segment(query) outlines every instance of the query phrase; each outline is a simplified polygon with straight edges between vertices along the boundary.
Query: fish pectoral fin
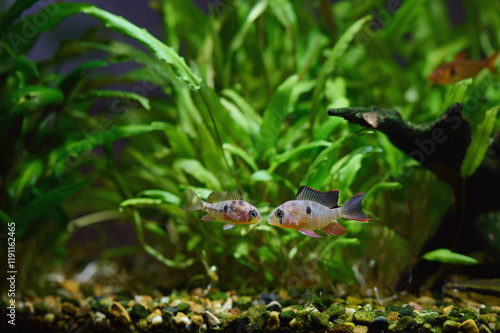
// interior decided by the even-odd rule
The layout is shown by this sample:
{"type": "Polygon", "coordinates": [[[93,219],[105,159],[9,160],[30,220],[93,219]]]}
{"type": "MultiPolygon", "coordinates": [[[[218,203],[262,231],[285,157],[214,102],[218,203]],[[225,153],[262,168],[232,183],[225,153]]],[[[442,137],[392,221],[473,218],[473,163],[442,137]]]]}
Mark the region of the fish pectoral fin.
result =
{"type": "Polygon", "coordinates": [[[329,224],[325,227],[322,230],[321,228],[322,232],[330,236],[334,235],[339,236],[345,234],[347,231],[341,224],[335,221],[329,224]]]}
{"type": "Polygon", "coordinates": [[[230,224],[228,223],[224,225],[223,230],[227,230],[232,228],[236,226],[234,224],[230,224]]]}
{"type": "Polygon", "coordinates": [[[301,233],[308,236],[316,238],[320,238],[324,236],[320,236],[316,234],[313,230],[297,230],[301,233]]]}
{"type": "Polygon", "coordinates": [[[217,219],[212,216],[208,214],[204,216],[201,219],[201,220],[206,221],[212,221],[217,219]]]}

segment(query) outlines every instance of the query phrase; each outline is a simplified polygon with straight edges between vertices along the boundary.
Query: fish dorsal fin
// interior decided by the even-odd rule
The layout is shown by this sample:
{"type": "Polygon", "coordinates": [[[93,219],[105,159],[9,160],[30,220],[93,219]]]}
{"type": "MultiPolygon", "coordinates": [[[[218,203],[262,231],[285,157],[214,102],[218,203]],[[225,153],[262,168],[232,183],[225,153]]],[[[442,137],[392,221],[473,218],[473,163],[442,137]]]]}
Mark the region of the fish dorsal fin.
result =
{"type": "Polygon", "coordinates": [[[242,195],[240,189],[236,189],[234,190],[219,192],[211,192],[207,199],[207,202],[212,203],[213,203],[230,200],[243,200],[242,195]]]}
{"type": "Polygon", "coordinates": [[[310,188],[306,186],[301,186],[299,189],[295,198],[295,200],[308,200],[313,201],[328,207],[333,208],[338,207],[338,197],[339,191],[335,191],[321,192],[310,188]]]}
{"type": "Polygon", "coordinates": [[[460,52],[456,55],[455,59],[465,59],[468,53],[468,51],[466,50],[464,50],[460,52]]]}

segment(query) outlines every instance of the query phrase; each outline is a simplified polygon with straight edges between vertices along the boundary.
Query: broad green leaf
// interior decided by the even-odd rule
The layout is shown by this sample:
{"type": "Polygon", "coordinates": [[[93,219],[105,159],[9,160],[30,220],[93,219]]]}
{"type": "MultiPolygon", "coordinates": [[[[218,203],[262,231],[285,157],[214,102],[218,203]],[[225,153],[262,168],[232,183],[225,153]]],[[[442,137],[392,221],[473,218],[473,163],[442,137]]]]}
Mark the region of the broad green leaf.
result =
{"type": "Polygon", "coordinates": [[[268,0],[259,0],[254,6],[249,13],[243,25],[235,36],[231,42],[229,49],[231,55],[235,51],[239,49],[243,43],[248,30],[253,22],[264,13],[267,8],[268,4],[268,0]]]}
{"type": "Polygon", "coordinates": [[[20,176],[13,184],[12,190],[13,194],[14,200],[17,203],[23,193],[24,189],[28,186],[33,186],[38,180],[43,173],[45,166],[43,162],[39,159],[35,159],[30,161],[25,164],[20,166],[22,172],[20,176]]]}
{"type": "Polygon", "coordinates": [[[335,68],[336,68],[338,59],[343,55],[351,41],[352,41],[358,32],[362,29],[366,22],[372,19],[371,15],[368,15],[358,20],[349,27],[339,39],[330,51],[326,60],[321,67],[313,94],[310,118],[312,125],[316,115],[316,111],[320,104],[321,94],[325,85],[326,79],[331,76],[335,68]]]}
{"type": "Polygon", "coordinates": [[[325,179],[330,173],[331,166],[334,164],[333,155],[334,151],[340,148],[345,145],[347,141],[371,132],[363,129],[345,136],[334,142],[330,146],[326,148],[320,153],[309,167],[307,172],[304,178],[303,183],[307,184],[313,188],[325,179]]]}
{"type": "Polygon", "coordinates": [[[150,231],[161,237],[168,238],[169,236],[168,232],[165,229],[154,223],[145,223],[145,228],[150,231]]]}
{"type": "Polygon", "coordinates": [[[163,201],[162,202],[175,205],[179,205],[181,203],[181,199],[176,195],[172,193],[165,191],[159,190],[155,190],[151,189],[153,190],[144,190],[137,194],[138,198],[144,196],[156,199],[160,199],[163,201]]]}
{"type": "Polygon", "coordinates": [[[468,79],[463,80],[453,85],[452,89],[446,94],[445,99],[443,105],[443,109],[446,108],[455,103],[463,103],[468,89],[472,84],[473,82],[472,78],[468,78],[468,79]]]}
{"type": "Polygon", "coordinates": [[[200,161],[192,159],[179,159],[174,162],[174,169],[176,169],[180,172],[183,172],[190,175],[203,184],[207,185],[207,187],[215,191],[221,191],[221,185],[218,179],[200,163],[200,161]]]}
{"type": "Polygon", "coordinates": [[[254,172],[258,170],[257,164],[256,163],[251,155],[247,152],[241,148],[228,143],[224,143],[223,146],[224,151],[226,151],[241,158],[252,168],[254,172]]]}
{"type": "MultiPolygon", "coordinates": [[[[131,92],[122,91],[116,90],[92,90],[82,94],[77,95],[76,100],[83,100],[99,98],[107,99],[111,98],[115,99],[117,98],[121,99],[125,99],[133,101],[137,101],[145,110],[150,110],[149,99],[141,95],[131,92]]],[[[130,103],[128,105],[129,108],[135,108],[138,106],[130,103]]]]}
{"type": "Polygon", "coordinates": [[[7,28],[22,15],[23,12],[31,7],[40,0],[18,0],[14,1],[12,5],[5,14],[6,15],[1,16],[0,25],[0,38],[4,33],[6,28],[7,28]]]}
{"type": "Polygon", "coordinates": [[[12,218],[2,210],[0,208],[0,220],[2,223],[3,224],[7,225],[9,223],[13,222],[12,218]]]}
{"type": "Polygon", "coordinates": [[[0,108],[4,108],[13,112],[22,113],[39,109],[49,104],[61,102],[64,97],[63,93],[58,89],[41,86],[28,86],[26,87],[15,91],[2,98],[0,102],[0,108]]]}
{"type": "Polygon", "coordinates": [[[189,238],[189,239],[187,242],[186,247],[188,252],[190,252],[195,248],[196,248],[198,244],[202,241],[202,236],[198,234],[196,234],[189,238]]]}
{"type": "Polygon", "coordinates": [[[468,256],[457,253],[450,250],[441,248],[436,250],[425,253],[422,257],[427,260],[432,261],[436,261],[444,263],[453,264],[473,265],[478,263],[477,260],[468,256]]]}
{"type": "Polygon", "coordinates": [[[27,75],[34,77],[38,77],[39,73],[37,68],[35,64],[23,55],[20,55],[9,59],[3,63],[0,63],[0,74],[11,71],[19,70],[27,75]]]}
{"type": "Polygon", "coordinates": [[[280,154],[275,156],[272,160],[271,165],[268,172],[273,172],[278,165],[287,161],[293,158],[297,157],[297,155],[304,151],[320,147],[329,147],[332,143],[322,140],[318,140],[320,141],[315,141],[304,144],[280,154]]]}
{"type": "Polygon", "coordinates": [[[40,217],[48,213],[67,199],[83,188],[89,183],[89,179],[79,183],[63,186],[45,194],[34,200],[26,207],[22,209],[22,211],[14,215],[14,221],[16,222],[17,232],[20,238],[21,238],[28,229],[31,223],[40,217]]]}
{"type": "Polygon", "coordinates": [[[142,207],[156,205],[161,205],[163,204],[163,200],[161,199],[147,198],[131,198],[133,199],[128,199],[124,201],[120,204],[119,210],[122,211],[124,206],[125,207],[130,206],[138,207],[142,207]]]}
{"type": "Polygon", "coordinates": [[[268,159],[271,152],[275,147],[276,142],[280,134],[282,122],[286,115],[290,114],[291,105],[289,105],[291,92],[298,80],[298,75],[292,75],[283,82],[277,89],[268,105],[264,111],[262,125],[258,140],[257,152],[262,151],[262,155],[263,159],[268,159]]]}
{"type": "Polygon", "coordinates": [[[399,189],[402,187],[401,183],[397,182],[388,182],[382,181],[370,187],[366,194],[366,198],[370,198],[371,197],[375,194],[386,190],[394,190],[399,189]]]}
{"type": "Polygon", "coordinates": [[[261,117],[255,110],[247,100],[246,100],[237,92],[231,89],[225,89],[221,91],[221,95],[231,100],[243,113],[250,120],[258,125],[261,125],[262,121],[261,117]]]}
{"type": "Polygon", "coordinates": [[[140,28],[121,17],[113,14],[89,4],[82,4],[66,2],[47,6],[44,10],[50,18],[47,24],[35,29],[35,33],[29,39],[22,37],[26,22],[33,22],[36,14],[26,17],[23,21],[11,26],[6,33],[7,42],[14,43],[17,49],[22,53],[26,52],[31,46],[41,32],[52,30],[56,26],[64,19],[71,15],[78,13],[84,13],[97,19],[103,23],[106,27],[119,33],[127,37],[133,38],[142,44],[159,59],[171,65],[174,72],[179,79],[185,82],[192,88],[196,90],[200,89],[201,78],[194,74],[187,65],[184,59],[177,54],[172,48],[164,44],[144,29],[140,28]]]}
{"type": "Polygon", "coordinates": [[[473,175],[482,162],[488,148],[490,137],[493,131],[498,109],[498,105],[485,112],[485,117],[481,124],[479,124],[468,148],[461,166],[461,177],[464,179],[473,175]]]}
{"type": "Polygon", "coordinates": [[[87,74],[89,70],[100,67],[105,67],[109,64],[105,61],[101,60],[92,60],[79,65],[64,77],[61,81],[58,86],[64,93],[66,96],[71,95],[72,92],[77,89],[82,80],[87,74]]]}

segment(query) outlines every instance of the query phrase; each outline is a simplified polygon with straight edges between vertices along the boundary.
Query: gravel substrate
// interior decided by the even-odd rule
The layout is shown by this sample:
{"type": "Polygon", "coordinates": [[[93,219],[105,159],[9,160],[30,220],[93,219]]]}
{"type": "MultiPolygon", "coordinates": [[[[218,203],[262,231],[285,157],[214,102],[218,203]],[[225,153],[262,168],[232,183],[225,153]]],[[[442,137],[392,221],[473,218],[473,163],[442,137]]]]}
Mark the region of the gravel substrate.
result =
{"type": "Polygon", "coordinates": [[[426,333],[500,333],[500,306],[480,307],[478,303],[471,307],[459,307],[455,301],[449,298],[438,300],[428,296],[416,298],[406,295],[383,305],[371,298],[358,299],[350,296],[343,298],[313,296],[310,292],[300,293],[308,298],[292,297],[284,290],[273,293],[238,293],[234,291],[208,291],[197,288],[187,292],[175,292],[165,295],[158,293],[134,296],[121,293],[103,297],[83,296],[71,298],[63,295],[39,297],[35,296],[19,302],[16,311],[16,330],[42,332],[196,332],[325,332],[348,333],[411,332],[426,333]]]}

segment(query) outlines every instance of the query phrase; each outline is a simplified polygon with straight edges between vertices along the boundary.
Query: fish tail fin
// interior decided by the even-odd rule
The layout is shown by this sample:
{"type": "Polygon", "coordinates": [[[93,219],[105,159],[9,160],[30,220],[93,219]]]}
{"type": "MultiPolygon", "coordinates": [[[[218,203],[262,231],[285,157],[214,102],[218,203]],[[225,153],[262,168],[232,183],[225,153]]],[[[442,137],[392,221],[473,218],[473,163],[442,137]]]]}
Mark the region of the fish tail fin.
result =
{"type": "Polygon", "coordinates": [[[485,60],[485,65],[493,74],[497,74],[497,70],[495,67],[495,62],[498,55],[498,51],[495,51],[494,53],[485,60]]]}
{"type": "Polygon", "coordinates": [[[366,221],[370,219],[363,213],[362,208],[362,201],[365,193],[359,193],[350,199],[340,207],[342,217],[347,219],[361,221],[366,221]]]}
{"type": "Polygon", "coordinates": [[[194,192],[190,189],[188,187],[186,194],[186,200],[182,208],[183,211],[192,211],[201,210],[203,207],[203,200],[194,192]]]}

